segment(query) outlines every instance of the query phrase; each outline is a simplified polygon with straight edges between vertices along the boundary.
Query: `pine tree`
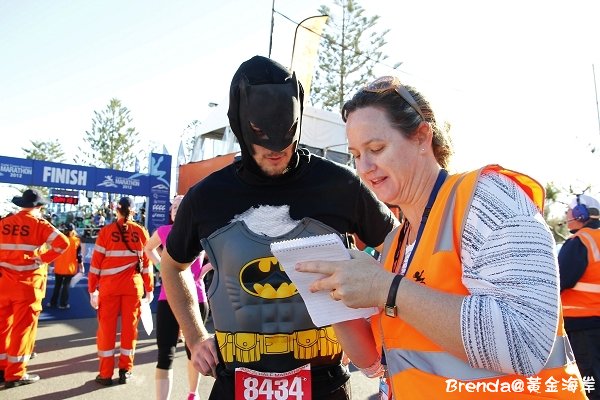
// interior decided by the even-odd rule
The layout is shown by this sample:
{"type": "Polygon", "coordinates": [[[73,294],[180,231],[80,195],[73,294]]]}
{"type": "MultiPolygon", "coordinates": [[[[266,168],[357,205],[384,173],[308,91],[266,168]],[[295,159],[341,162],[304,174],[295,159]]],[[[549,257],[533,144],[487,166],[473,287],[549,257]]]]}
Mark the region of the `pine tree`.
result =
{"type": "Polygon", "coordinates": [[[65,155],[61,145],[57,138],[54,140],[44,141],[40,141],[30,140],[31,148],[22,148],[26,159],[40,160],[44,161],[63,162],[65,161],[65,155]]]}
{"type": "Polygon", "coordinates": [[[132,120],[129,110],[121,104],[120,100],[113,98],[102,112],[94,111],[91,130],[85,132],[84,141],[91,150],[87,151],[79,147],[80,155],[76,156],[76,162],[87,165],[119,170],[133,170],[138,153],[139,133],[132,125],[132,120]]]}
{"type": "Polygon", "coordinates": [[[319,9],[319,13],[330,15],[324,32],[319,53],[319,66],[316,71],[312,86],[310,98],[311,104],[332,111],[339,111],[351,94],[364,85],[374,77],[373,70],[375,65],[389,58],[381,50],[386,43],[385,37],[389,30],[378,32],[373,29],[379,19],[379,16],[366,17],[365,11],[355,0],[333,0],[340,9],[341,15],[334,15],[329,7],[322,5],[319,9]]]}

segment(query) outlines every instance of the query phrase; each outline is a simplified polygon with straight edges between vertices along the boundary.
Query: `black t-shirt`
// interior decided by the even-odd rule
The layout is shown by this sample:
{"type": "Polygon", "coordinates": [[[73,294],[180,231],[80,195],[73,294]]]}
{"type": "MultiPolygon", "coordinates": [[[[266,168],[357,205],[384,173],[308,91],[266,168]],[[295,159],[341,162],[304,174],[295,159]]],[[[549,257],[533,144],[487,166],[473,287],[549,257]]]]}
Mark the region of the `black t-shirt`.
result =
{"type": "Polygon", "coordinates": [[[203,250],[199,240],[207,237],[218,229],[229,224],[234,217],[253,207],[264,206],[289,206],[291,219],[298,220],[308,217],[321,221],[341,233],[353,233],[368,246],[374,247],[383,243],[385,237],[395,224],[395,218],[386,206],[378,200],[350,168],[300,150],[296,166],[289,172],[280,177],[258,180],[249,180],[239,173],[242,165],[237,162],[213,173],[192,187],[185,196],[179,207],[175,222],[167,240],[167,250],[173,259],[179,262],[191,262],[203,250]]]}

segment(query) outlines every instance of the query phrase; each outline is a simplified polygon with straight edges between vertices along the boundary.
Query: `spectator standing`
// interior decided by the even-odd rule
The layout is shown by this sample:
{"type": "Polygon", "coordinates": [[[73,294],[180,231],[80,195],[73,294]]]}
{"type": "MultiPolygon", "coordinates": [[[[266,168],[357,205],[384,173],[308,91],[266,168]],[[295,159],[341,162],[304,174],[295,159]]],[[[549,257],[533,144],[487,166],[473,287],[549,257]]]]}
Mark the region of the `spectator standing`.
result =
{"type": "Polygon", "coordinates": [[[128,197],[123,197],[118,201],[116,221],[102,228],[96,241],[88,277],[88,288],[91,306],[98,310],[98,321],[97,342],[99,361],[99,373],[96,378],[96,382],[105,386],[111,385],[115,366],[115,347],[118,317],[121,317],[120,353],[118,361],[119,374],[118,383],[125,384],[131,378],[138,332],[137,328],[140,315],[141,299],[145,291],[147,301],[151,303],[153,296],[153,273],[148,267],[149,261],[143,250],[149,236],[145,228],[132,221],[133,201],[128,197]]]}
{"type": "MultiPolygon", "coordinates": [[[[169,305],[164,286],[161,286],[157,307],[156,320],[156,338],[158,350],[158,359],[155,376],[157,400],[169,400],[173,382],[173,373],[172,366],[180,332],[180,327],[169,305]]],[[[170,211],[170,224],[159,227],[151,236],[144,249],[146,253],[156,268],[160,270],[160,255],[157,249],[164,247],[183,196],[179,195],[173,199],[170,211]]],[[[201,319],[205,322],[208,312],[208,305],[202,273],[203,252],[200,257],[195,260],[187,271],[192,273],[196,289],[192,294],[199,303],[201,319]]],[[[186,343],[185,350],[188,358],[187,373],[189,388],[188,400],[199,400],[198,388],[200,375],[195,369],[191,361],[191,353],[186,343]]]]}
{"type": "Polygon", "coordinates": [[[67,237],[42,217],[41,208],[49,202],[36,190],[28,189],[22,195],[13,197],[12,202],[23,209],[19,212],[0,220],[0,382],[5,382],[6,389],[37,382],[40,376],[26,373],[26,365],[31,356],[35,342],[39,314],[42,309],[42,302],[45,292],[47,276],[47,263],[51,262],[66,250],[69,244],[67,237]],[[39,248],[46,244],[45,250],[39,248]]]}
{"type": "Polygon", "coordinates": [[[70,281],[77,272],[85,273],[84,268],[81,247],[81,241],[76,232],[74,224],[68,223],[64,232],[69,240],[69,246],[66,251],[54,260],[54,270],[55,280],[53,293],[50,302],[46,304],[49,308],[58,306],[59,309],[66,309],[70,308],[69,301],[70,281]]]}
{"type": "Polygon", "coordinates": [[[588,394],[590,400],[600,400],[600,202],[592,196],[581,194],[573,198],[569,205],[566,215],[567,226],[572,236],[567,239],[561,248],[558,257],[560,270],[561,296],[566,330],[570,340],[576,360],[584,380],[588,381],[593,390],[588,394]]]}

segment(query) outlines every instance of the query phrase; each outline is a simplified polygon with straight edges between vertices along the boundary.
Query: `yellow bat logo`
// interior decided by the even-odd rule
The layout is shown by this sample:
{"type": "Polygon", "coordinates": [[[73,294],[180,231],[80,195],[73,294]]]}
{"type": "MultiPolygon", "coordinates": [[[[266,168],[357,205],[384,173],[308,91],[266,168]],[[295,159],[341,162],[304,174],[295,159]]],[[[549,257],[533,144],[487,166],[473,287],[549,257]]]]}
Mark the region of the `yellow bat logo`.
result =
{"type": "Polygon", "coordinates": [[[298,294],[295,284],[291,282],[289,278],[283,270],[283,268],[275,257],[268,257],[253,260],[244,265],[240,272],[240,284],[244,291],[251,295],[267,299],[287,298],[298,294]]]}

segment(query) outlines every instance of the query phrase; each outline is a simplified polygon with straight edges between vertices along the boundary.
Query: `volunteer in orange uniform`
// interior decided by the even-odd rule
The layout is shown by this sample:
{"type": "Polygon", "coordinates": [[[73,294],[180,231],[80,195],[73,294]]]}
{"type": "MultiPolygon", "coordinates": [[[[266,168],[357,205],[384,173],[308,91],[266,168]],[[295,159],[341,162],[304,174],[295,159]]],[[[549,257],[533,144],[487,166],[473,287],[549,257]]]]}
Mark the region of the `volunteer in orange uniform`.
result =
{"type": "Polygon", "coordinates": [[[377,361],[380,354],[389,378],[381,383],[385,398],[419,400],[442,399],[466,400],[585,399],[585,388],[566,336],[560,307],[558,266],[554,252],[555,242],[543,216],[545,194],[542,186],[530,177],[492,164],[467,173],[451,174],[447,173],[451,152],[447,128],[435,115],[429,102],[414,88],[402,85],[396,77],[383,77],[361,89],[343,107],[342,116],[346,124],[349,151],[354,157],[358,173],[380,200],[399,207],[404,218],[401,228],[387,238],[381,263],[363,252],[352,251],[353,260],[337,262],[319,261],[300,263],[295,267],[300,271],[323,273],[325,277],[314,282],[310,290],[327,290],[331,297],[353,307],[381,307],[380,313],[371,319],[371,336],[365,321],[350,332],[345,324],[334,326],[336,336],[351,359],[373,360],[360,365],[371,377],[383,372],[377,361]]]}
{"type": "Polygon", "coordinates": [[[78,272],[84,273],[84,269],[83,260],[81,252],[81,242],[75,230],[75,226],[70,222],[64,231],[68,238],[70,243],[68,249],[62,254],[54,260],[54,268],[55,280],[53,293],[50,302],[46,305],[49,307],[55,307],[58,303],[58,308],[63,309],[71,308],[68,302],[71,279],[78,272]]]}
{"type": "Polygon", "coordinates": [[[137,327],[140,314],[141,299],[145,290],[148,301],[152,301],[153,293],[153,275],[148,267],[149,260],[142,250],[149,238],[147,230],[133,221],[133,203],[130,197],[122,197],[117,205],[117,220],[101,229],[97,238],[88,276],[88,288],[91,296],[90,303],[98,312],[97,344],[99,360],[99,374],[95,381],[105,386],[111,385],[114,368],[114,360],[117,323],[117,318],[121,314],[121,328],[120,355],[118,363],[120,384],[127,383],[131,376],[137,339],[137,327]]]}
{"type": "Polygon", "coordinates": [[[570,341],[580,370],[583,377],[593,384],[588,394],[589,400],[600,400],[600,202],[594,197],[584,194],[579,194],[571,200],[566,215],[566,220],[568,229],[572,235],[563,244],[558,255],[561,287],[561,296],[565,326],[570,341]]]}
{"type": "Polygon", "coordinates": [[[10,388],[33,383],[41,379],[38,375],[26,373],[26,365],[32,354],[37,328],[38,318],[42,308],[41,302],[45,294],[45,288],[47,269],[42,266],[52,261],[67,249],[68,243],[67,237],[40,216],[40,208],[48,202],[35,190],[28,189],[20,196],[13,197],[12,202],[23,209],[19,212],[0,220],[0,382],[5,381],[5,387],[10,388]],[[47,250],[39,249],[45,243],[47,250]]]}

